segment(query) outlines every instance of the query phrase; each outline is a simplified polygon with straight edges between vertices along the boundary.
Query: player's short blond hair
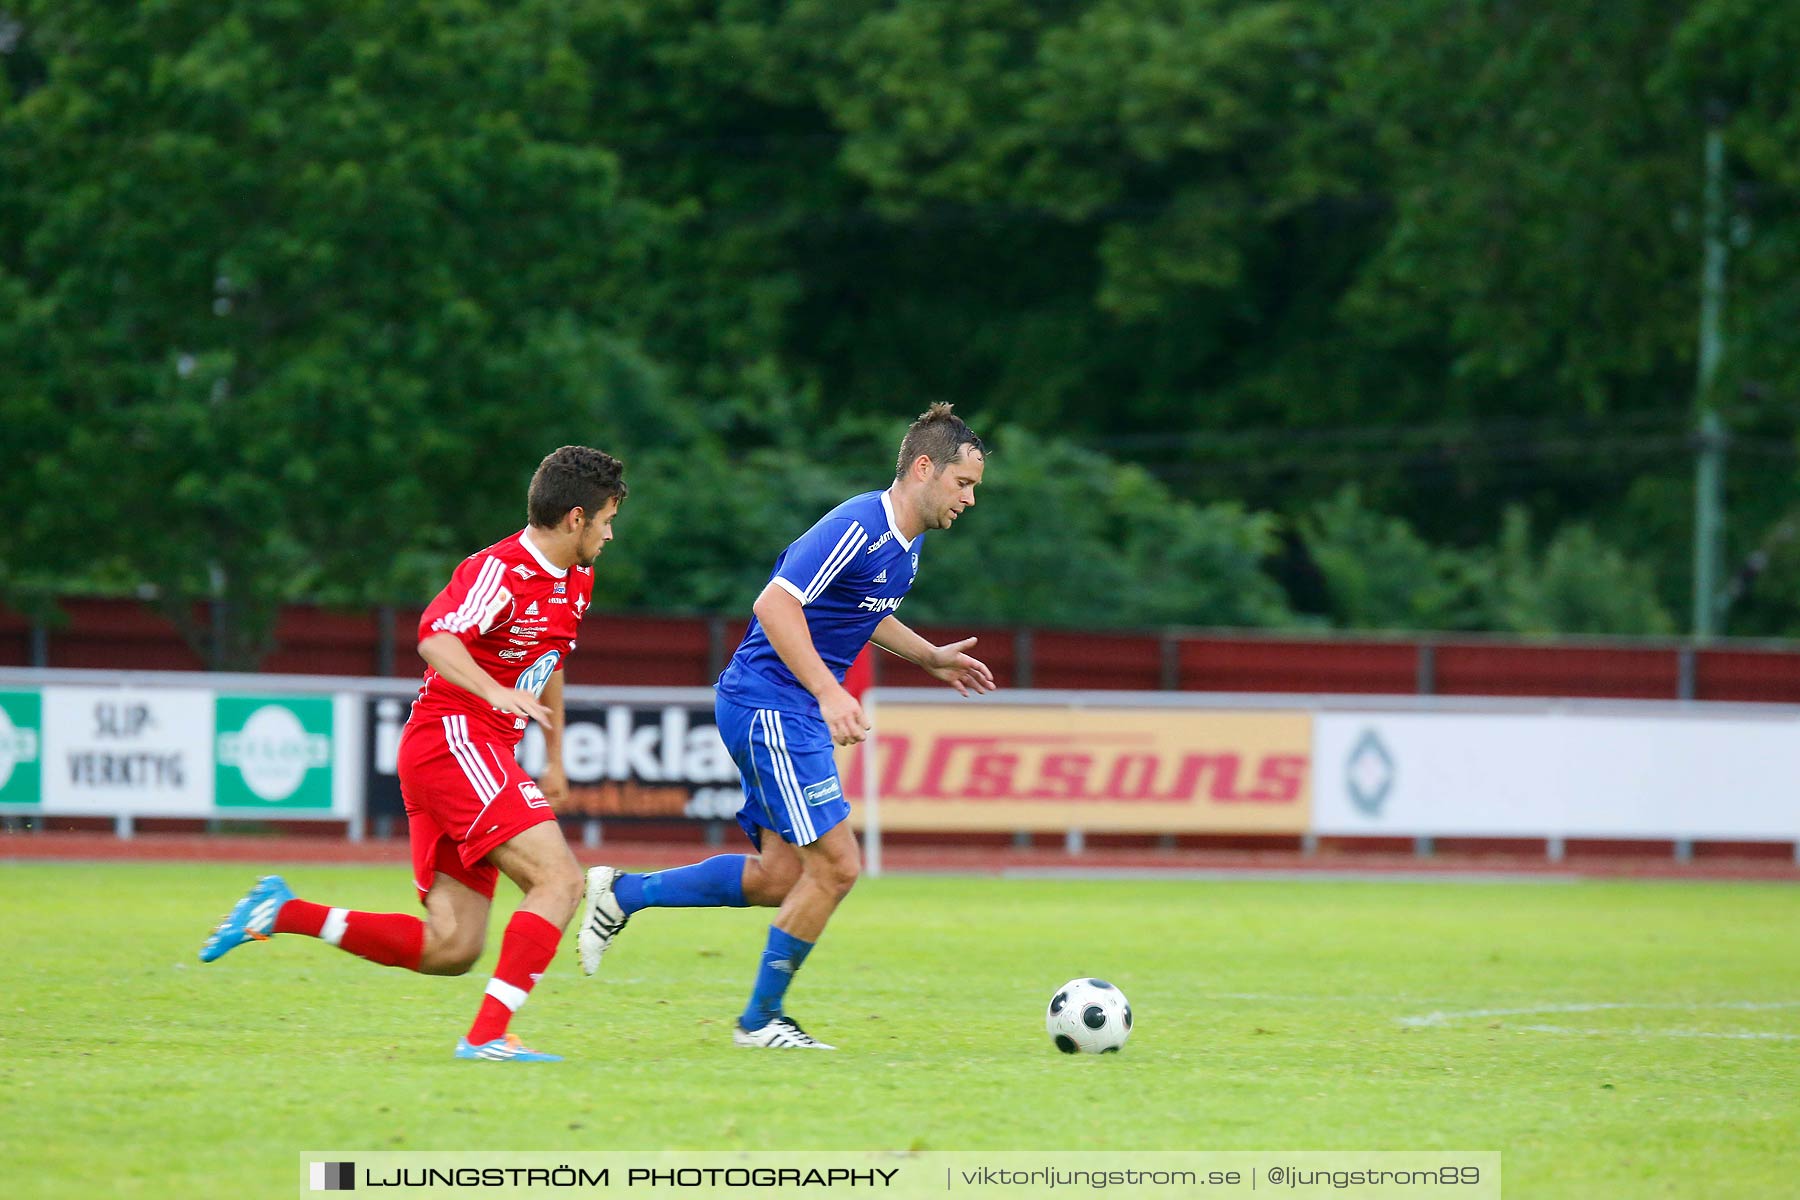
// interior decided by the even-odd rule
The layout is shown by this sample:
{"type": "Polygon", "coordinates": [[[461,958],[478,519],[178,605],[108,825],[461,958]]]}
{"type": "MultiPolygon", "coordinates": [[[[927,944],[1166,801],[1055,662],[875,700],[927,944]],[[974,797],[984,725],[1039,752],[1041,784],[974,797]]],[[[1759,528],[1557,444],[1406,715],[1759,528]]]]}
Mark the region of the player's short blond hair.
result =
{"type": "Polygon", "coordinates": [[[922,454],[932,461],[935,473],[962,457],[966,449],[985,454],[986,449],[982,441],[963,420],[954,414],[952,404],[945,402],[932,403],[909,427],[902,441],[896,464],[896,479],[903,477],[912,463],[922,454]]]}

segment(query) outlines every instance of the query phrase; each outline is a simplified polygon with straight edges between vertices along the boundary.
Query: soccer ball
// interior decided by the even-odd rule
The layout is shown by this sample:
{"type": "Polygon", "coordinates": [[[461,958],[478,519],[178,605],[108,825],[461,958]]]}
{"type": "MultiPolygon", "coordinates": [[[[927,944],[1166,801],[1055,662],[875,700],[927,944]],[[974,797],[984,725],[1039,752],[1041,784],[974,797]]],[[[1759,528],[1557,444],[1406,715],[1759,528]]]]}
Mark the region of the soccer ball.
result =
{"type": "Polygon", "coordinates": [[[1131,1008],[1123,993],[1111,983],[1095,978],[1078,978],[1067,983],[1054,994],[1049,1003],[1046,1016],[1046,1028],[1058,1049],[1067,1054],[1118,1052],[1127,1039],[1133,1025],[1131,1008]]]}

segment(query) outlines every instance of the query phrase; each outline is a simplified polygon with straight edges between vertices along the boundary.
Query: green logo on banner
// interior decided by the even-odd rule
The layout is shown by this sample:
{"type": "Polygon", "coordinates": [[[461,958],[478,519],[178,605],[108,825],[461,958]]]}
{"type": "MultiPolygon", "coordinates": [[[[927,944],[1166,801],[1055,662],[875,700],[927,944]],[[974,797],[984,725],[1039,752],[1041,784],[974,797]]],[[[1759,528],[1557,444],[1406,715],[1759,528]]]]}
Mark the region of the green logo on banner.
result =
{"type": "Polygon", "coordinates": [[[0,804],[39,804],[41,799],[42,702],[37,692],[0,691],[0,804]]]}
{"type": "Polygon", "coordinates": [[[330,810],[332,800],[332,701],[328,698],[220,696],[216,699],[216,749],[215,806],[225,808],[330,810]]]}

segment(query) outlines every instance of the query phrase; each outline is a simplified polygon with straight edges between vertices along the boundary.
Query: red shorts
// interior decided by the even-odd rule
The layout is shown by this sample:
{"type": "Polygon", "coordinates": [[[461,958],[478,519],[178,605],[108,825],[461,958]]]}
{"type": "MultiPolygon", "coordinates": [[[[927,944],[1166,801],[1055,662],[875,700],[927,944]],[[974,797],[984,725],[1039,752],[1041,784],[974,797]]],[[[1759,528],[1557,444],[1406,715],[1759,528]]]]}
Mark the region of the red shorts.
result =
{"type": "Polygon", "coordinates": [[[484,860],[491,850],[537,824],[557,819],[539,787],[519,766],[511,748],[470,735],[466,717],[448,716],[406,726],[398,755],[398,775],[408,820],[415,883],[422,896],[429,891],[439,872],[492,899],[499,870],[484,860]]]}

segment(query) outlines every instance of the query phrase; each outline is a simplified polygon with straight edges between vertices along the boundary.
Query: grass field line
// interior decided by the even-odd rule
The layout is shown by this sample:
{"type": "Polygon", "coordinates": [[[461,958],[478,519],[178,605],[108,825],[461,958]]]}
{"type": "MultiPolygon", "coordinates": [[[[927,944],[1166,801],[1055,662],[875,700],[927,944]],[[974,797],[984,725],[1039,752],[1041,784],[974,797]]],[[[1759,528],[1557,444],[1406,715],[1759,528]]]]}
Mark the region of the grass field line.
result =
{"type": "Polygon", "coordinates": [[[1206,993],[1206,999],[1221,1000],[1240,1000],[1262,1002],[1282,1002],[1306,1004],[1417,1004],[1430,1002],[1427,998],[1414,995],[1360,995],[1347,993],[1327,995],[1227,992],[1206,993]]]}
{"type": "Polygon", "coordinates": [[[1418,1027],[1445,1024],[1453,1020],[1476,1019],[1493,1016],[1528,1015],[1543,1013],[1569,1013],[1629,1009],[1653,1009],[1679,1011],[1698,1011],[1704,1009],[1725,1009],[1743,1011],[1761,1011],[1800,1008],[1800,1000],[1792,1001],[1729,1001],[1707,1002],[1593,1002],[1548,1004],[1525,1007],[1470,1010],[1455,1012],[1438,1012],[1400,1019],[1402,1024],[1418,1027]]]}
{"type": "MultiPolygon", "coordinates": [[[[1397,1018],[1398,1023],[1409,1028],[1444,1028],[1458,1022],[1500,1017],[1627,1010],[1654,1010],[1688,1013],[1710,1010],[1756,1012],[1800,1009],[1800,1001],[1728,1001],[1691,1003],[1643,1002],[1600,1002],[1548,1003],[1517,1007],[1434,1012],[1397,1018]]],[[[1637,1027],[1622,1029],[1583,1028],[1545,1024],[1511,1025],[1514,1030],[1558,1035],[1693,1038],[1760,1041],[1800,1041],[1800,1033],[1757,1031],[1726,1031],[1637,1027]]],[[[1211,993],[1209,999],[1273,1003],[1374,1005],[1379,1004],[1419,1003],[1420,997],[1343,995],[1332,996],[1260,993],[1211,993]]]]}
{"type": "MultiPolygon", "coordinates": [[[[1458,1022],[1500,1017],[1580,1013],[1628,1010],[1637,1011],[1652,1010],[1693,1014],[1705,1011],[1761,1012],[1800,1009],[1800,1001],[1729,1001],[1676,1003],[1628,1001],[1544,1004],[1519,1007],[1436,1012],[1399,1018],[1399,1024],[1411,1028],[1443,1028],[1458,1022]]],[[[1578,1036],[1620,1036],[1638,1038],[1704,1038],[1764,1041],[1798,1041],[1800,1034],[1765,1031],[1702,1030],[1637,1026],[1624,1029],[1581,1028],[1547,1024],[1511,1025],[1519,1031],[1578,1036]]]]}
{"type": "Polygon", "coordinates": [[[1675,1038],[1708,1038],[1734,1040],[1758,1040],[1791,1041],[1800,1040],[1800,1034],[1773,1032],[1688,1030],[1684,1029],[1656,1029],[1641,1027],[1614,1030],[1578,1028],[1548,1025],[1517,1025],[1510,1028],[1522,1031],[1567,1035],[1592,1036],[1619,1036],[1641,1038],[1670,1037],[1675,1038]]]}

